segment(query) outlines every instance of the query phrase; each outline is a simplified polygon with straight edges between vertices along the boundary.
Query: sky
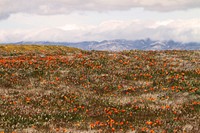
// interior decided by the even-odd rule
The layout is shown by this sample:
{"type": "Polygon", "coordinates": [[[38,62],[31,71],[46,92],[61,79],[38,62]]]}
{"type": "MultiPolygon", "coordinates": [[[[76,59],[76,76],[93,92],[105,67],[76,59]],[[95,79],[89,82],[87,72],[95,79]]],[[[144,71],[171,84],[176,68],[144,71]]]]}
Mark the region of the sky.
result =
{"type": "Polygon", "coordinates": [[[172,40],[184,42],[200,42],[200,0],[164,0],[160,1],[156,0],[15,0],[0,0],[0,43],[7,43],[23,41],[49,41],[62,42],[97,41],[119,39],[125,39],[132,40],[150,38],[156,40],[172,40]]]}

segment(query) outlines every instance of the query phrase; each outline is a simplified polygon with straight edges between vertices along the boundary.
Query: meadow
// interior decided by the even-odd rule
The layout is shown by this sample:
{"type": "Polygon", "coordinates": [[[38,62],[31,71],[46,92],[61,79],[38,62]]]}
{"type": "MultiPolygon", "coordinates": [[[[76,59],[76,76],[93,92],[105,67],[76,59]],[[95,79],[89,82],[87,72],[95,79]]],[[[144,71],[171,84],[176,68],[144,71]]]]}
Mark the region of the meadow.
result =
{"type": "Polygon", "coordinates": [[[134,50],[117,52],[99,51],[84,51],[79,49],[60,46],[19,45],[0,45],[0,133],[10,132],[15,133],[26,133],[49,132],[53,133],[86,132],[101,133],[114,132],[121,133],[125,132],[148,133],[196,133],[200,132],[200,50],[188,51],[179,50],[157,51],[144,51],[134,50]]]}

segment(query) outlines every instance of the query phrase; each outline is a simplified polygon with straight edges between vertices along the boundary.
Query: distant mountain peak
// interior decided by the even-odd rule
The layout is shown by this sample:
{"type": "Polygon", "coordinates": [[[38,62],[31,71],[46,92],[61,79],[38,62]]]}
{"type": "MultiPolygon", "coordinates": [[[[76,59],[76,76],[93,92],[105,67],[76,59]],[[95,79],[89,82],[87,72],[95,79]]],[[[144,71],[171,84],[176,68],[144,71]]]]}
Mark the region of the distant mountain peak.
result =
{"type": "Polygon", "coordinates": [[[195,42],[191,42],[187,43],[179,42],[172,40],[164,41],[156,40],[152,40],[149,38],[145,38],[147,39],[133,40],[120,39],[110,40],[104,40],[99,42],[97,41],[92,41],[74,42],[50,42],[46,41],[32,42],[23,42],[25,41],[14,43],[15,44],[30,44],[49,45],[62,45],[79,48],[85,50],[94,50],[113,51],[132,50],[136,49],[141,50],[171,50],[175,49],[190,50],[200,50],[200,43],[195,42]]]}

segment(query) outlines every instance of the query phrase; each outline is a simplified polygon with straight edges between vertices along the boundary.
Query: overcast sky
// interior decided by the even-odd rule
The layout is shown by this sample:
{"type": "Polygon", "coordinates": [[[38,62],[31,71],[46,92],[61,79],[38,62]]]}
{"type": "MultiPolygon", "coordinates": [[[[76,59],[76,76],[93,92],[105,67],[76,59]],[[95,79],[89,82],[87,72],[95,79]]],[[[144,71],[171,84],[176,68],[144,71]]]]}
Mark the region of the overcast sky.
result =
{"type": "Polygon", "coordinates": [[[93,40],[98,41],[116,39],[126,39],[133,40],[137,39],[150,38],[158,40],[169,40],[171,39],[184,42],[193,41],[200,42],[200,0],[122,0],[0,0],[0,43],[24,41],[58,41],[56,42],[67,41],[73,42],[82,41],[89,41],[93,40]]]}

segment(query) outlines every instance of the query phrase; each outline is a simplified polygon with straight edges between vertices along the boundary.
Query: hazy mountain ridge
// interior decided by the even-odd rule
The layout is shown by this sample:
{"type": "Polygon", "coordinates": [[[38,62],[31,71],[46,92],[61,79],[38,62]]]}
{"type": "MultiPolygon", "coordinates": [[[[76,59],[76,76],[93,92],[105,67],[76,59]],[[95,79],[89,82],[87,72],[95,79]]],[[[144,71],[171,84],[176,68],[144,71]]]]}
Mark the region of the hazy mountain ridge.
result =
{"type": "Polygon", "coordinates": [[[166,41],[152,40],[148,38],[147,39],[135,40],[115,39],[117,40],[106,40],[98,42],[99,41],[92,41],[74,42],[50,42],[46,41],[32,42],[18,42],[13,44],[32,44],[51,45],[61,45],[79,48],[85,50],[105,50],[112,51],[131,50],[135,50],[133,49],[142,50],[171,50],[175,49],[180,50],[200,50],[200,43],[196,42],[194,42],[184,43],[171,40],[166,41]]]}

